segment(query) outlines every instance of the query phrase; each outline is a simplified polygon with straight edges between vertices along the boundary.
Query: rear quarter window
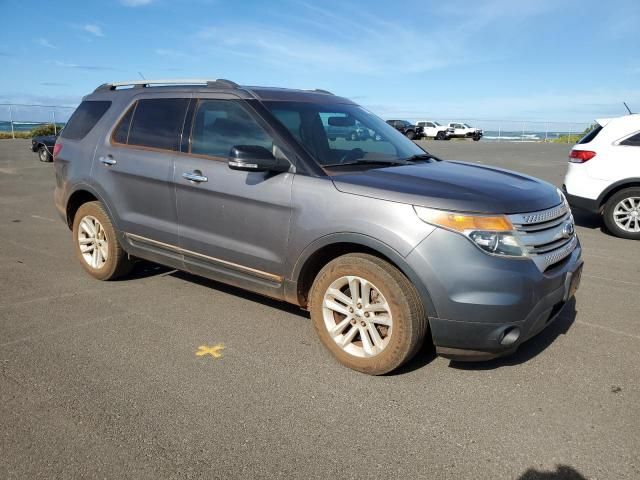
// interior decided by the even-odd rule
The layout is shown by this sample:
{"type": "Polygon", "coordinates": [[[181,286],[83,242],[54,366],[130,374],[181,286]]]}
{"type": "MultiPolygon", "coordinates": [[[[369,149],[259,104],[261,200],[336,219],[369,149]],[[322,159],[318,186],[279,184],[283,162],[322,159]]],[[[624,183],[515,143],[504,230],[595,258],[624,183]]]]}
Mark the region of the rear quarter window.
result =
{"type": "Polygon", "coordinates": [[[111,105],[111,101],[83,101],[74,112],[61,133],[61,137],[74,140],[80,140],[84,138],[102,117],[111,105]]]}
{"type": "Polygon", "coordinates": [[[620,145],[629,146],[640,146],[640,132],[639,132],[620,142],[620,145]]]}

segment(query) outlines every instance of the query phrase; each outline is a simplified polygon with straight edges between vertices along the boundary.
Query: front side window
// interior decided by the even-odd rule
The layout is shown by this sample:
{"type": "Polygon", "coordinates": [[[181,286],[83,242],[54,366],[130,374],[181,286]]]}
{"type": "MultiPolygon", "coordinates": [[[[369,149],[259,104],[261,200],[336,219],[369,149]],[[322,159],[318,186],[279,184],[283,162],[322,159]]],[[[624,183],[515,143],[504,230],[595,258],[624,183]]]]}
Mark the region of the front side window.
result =
{"type": "Polygon", "coordinates": [[[74,112],[60,135],[62,138],[66,138],[74,140],[80,140],[85,137],[101,118],[111,105],[111,101],[83,101],[74,112]]]}
{"type": "Polygon", "coordinates": [[[265,106],[315,160],[319,165],[324,166],[351,163],[360,160],[392,163],[418,155],[425,155],[425,152],[390,125],[361,107],[351,104],[322,104],[318,103],[273,101],[265,102],[265,106]]]}
{"type": "MultiPolygon", "coordinates": [[[[127,145],[133,145],[175,151],[179,150],[180,137],[187,107],[189,102],[188,98],[156,98],[152,99],[142,99],[137,102],[129,127],[127,145]]],[[[127,120],[125,116],[116,130],[116,134],[121,136],[116,140],[121,140],[124,128],[120,128],[127,120]]]]}
{"type": "MultiPolygon", "coordinates": [[[[200,100],[197,106],[193,122],[190,153],[227,158],[233,146],[261,146],[273,152],[273,139],[256,121],[248,112],[235,101],[221,100],[200,100]]],[[[296,121],[292,117],[291,121],[296,121]]]]}

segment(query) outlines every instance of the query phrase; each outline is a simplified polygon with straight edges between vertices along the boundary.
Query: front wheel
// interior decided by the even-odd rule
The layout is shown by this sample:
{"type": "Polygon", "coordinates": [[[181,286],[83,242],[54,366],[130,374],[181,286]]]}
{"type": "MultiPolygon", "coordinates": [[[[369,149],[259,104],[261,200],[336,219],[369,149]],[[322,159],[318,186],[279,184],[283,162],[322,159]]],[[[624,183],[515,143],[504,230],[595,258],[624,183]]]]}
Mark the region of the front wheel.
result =
{"type": "Polygon", "coordinates": [[[82,204],[74,216],[73,231],[73,236],[76,254],[83,268],[93,277],[100,280],[110,280],[115,279],[126,274],[131,270],[132,264],[127,255],[120,245],[117,239],[116,231],[109,217],[100,202],[95,201],[82,204]]]}
{"type": "Polygon", "coordinates": [[[414,131],[412,130],[410,130],[405,133],[407,134],[405,134],[408,139],[412,140],[414,139],[416,135],[414,131]]]}
{"type": "Polygon", "coordinates": [[[50,162],[52,159],[50,154],[45,146],[41,146],[38,148],[38,152],[39,160],[42,162],[50,162]]]}
{"type": "Polygon", "coordinates": [[[428,326],[425,310],[414,286],[401,272],[384,260],[368,254],[354,253],[339,257],[330,262],[319,272],[311,288],[309,306],[314,327],[321,341],[339,362],[352,369],[372,375],[381,375],[396,369],[413,357],[423,343],[428,326]]]}
{"type": "Polygon", "coordinates": [[[444,140],[446,135],[445,134],[443,131],[438,131],[435,138],[437,140],[444,140]]]}
{"type": "Polygon", "coordinates": [[[614,235],[622,238],[640,240],[640,188],[635,187],[625,189],[620,191],[615,194],[607,201],[603,212],[604,222],[608,230],[614,235]]]}
{"type": "Polygon", "coordinates": [[[475,134],[474,133],[473,140],[474,141],[479,141],[481,139],[481,135],[475,134]]]}

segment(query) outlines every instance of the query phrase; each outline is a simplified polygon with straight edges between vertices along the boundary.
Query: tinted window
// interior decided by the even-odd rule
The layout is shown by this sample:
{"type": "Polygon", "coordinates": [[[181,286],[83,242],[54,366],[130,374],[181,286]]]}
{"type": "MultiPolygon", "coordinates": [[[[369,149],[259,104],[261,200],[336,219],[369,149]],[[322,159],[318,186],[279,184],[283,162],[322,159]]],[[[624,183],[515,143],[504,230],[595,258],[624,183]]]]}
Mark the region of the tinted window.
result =
{"type": "Polygon", "coordinates": [[[191,147],[191,153],[222,157],[227,157],[232,147],[239,145],[255,145],[265,147],[272,152],[273,146],[273,140],[255,120],[237,102],[220,100],[203,100],[198,103],[193,123],[191,147]]]}
{"type": "Polygon", "coordinates": [[[620,145],[631,146],[640,146],[640,133],[638,133],[621,142],[620,145]]]}
{"type": "Polygon", "coordinates": [[[189,99],[175,98],[139,99],[132,120],[127,144],[177,151],[179,146],[180,135],[189,99]]]}
{"type": "Polygon", "coordinates": [[[126,144],[128,140],[130,125],[134,110],[135,110],[136,104],[134,104],[127,112],[121,120],[113,134],[113,140],[117,143],[126,144]]]}
{"type": "Polygon", "coordinates": [[[61,137],[75,140],[79,140],[85,137],[105,113],[111,105],[111,101],[83,101],[75,111],[67,123],[61,134],[61,137]]]}
{"type": "Polygon", "coordinates": [[[576,143],[580,144],[585,144],[591,142],[599,134],[603,127],[601,125],[597,125],[594,129],[589,132],[581,139],[576,143]]]}

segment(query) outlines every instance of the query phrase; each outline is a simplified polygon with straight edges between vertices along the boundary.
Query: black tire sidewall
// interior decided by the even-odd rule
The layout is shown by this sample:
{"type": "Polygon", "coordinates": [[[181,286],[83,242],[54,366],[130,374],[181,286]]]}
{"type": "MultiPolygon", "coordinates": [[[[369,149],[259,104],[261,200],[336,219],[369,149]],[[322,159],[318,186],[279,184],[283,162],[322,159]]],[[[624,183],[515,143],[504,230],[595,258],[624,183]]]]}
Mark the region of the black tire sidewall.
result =
{"type": "Polygon", "coordinates": [[[621,238],[635,240],[640,240],[640,232],[636,233],[628,232],[620,228],[616,223],[613,217],[613,213],[616,205],[625,198],[634,197],[640,197],[640,187],[632,187],[630,188],[624,189],[616,193],[607,200],[603,213],[604,224],[609,232],[614,235],[621,238]]]}
{"type": "Polygon", "coordinates": [[[410,302],[402,288],[415,288],[409,283],[403,286],[386,269],[381,267],[377,258],[374,262],[365,255],[348,254],[332,261],[321,270],[315,280],[311,290],[309,308],[316,333],[323,344],[341,364],[349,368],[368,374],[378,375],[387,373],[397,368],[410,359],[417,350],[415,342],[422,342],[424,336],[416,332],[412,317],[410,302]],[[329,333],[324,323],[323,308],[324,293],[332,282],[342,276],[355,274],[365,278],[377,287],[390,306],[393,320],[393,328],[390,342],[381,353],[371,358],[360,358],[347,353],[338,346],[329,333]]]}
{"type": "Polygon", "coordinates": [[[43,162],[49,162],[50,157],[49,154],[44,146],[40,146],[38,150],[38,156],[40,161],[43,162]],[[44,155],[44,159],[43,161],[43,157],[44,155]]]}
{"type": "Polygon", "coordinates": [[[89,202],[82,205],[75,214],[73,225],[73,239],[76,256],[84,269],[93,277],[99,280],[108,280],[114,277],[118,267],[119,254],[118,250],[119,246],[116,232],[108,216],[99,202],[89,202]],[[106,262],[101,268],[97,269],[92,268],[84,259],[80,250],[78,240],[78,232],[80,221],[86,216],[93,216],[98,220],[104,229],[106,238],[108,243],[108,257],[106,262]]]}

